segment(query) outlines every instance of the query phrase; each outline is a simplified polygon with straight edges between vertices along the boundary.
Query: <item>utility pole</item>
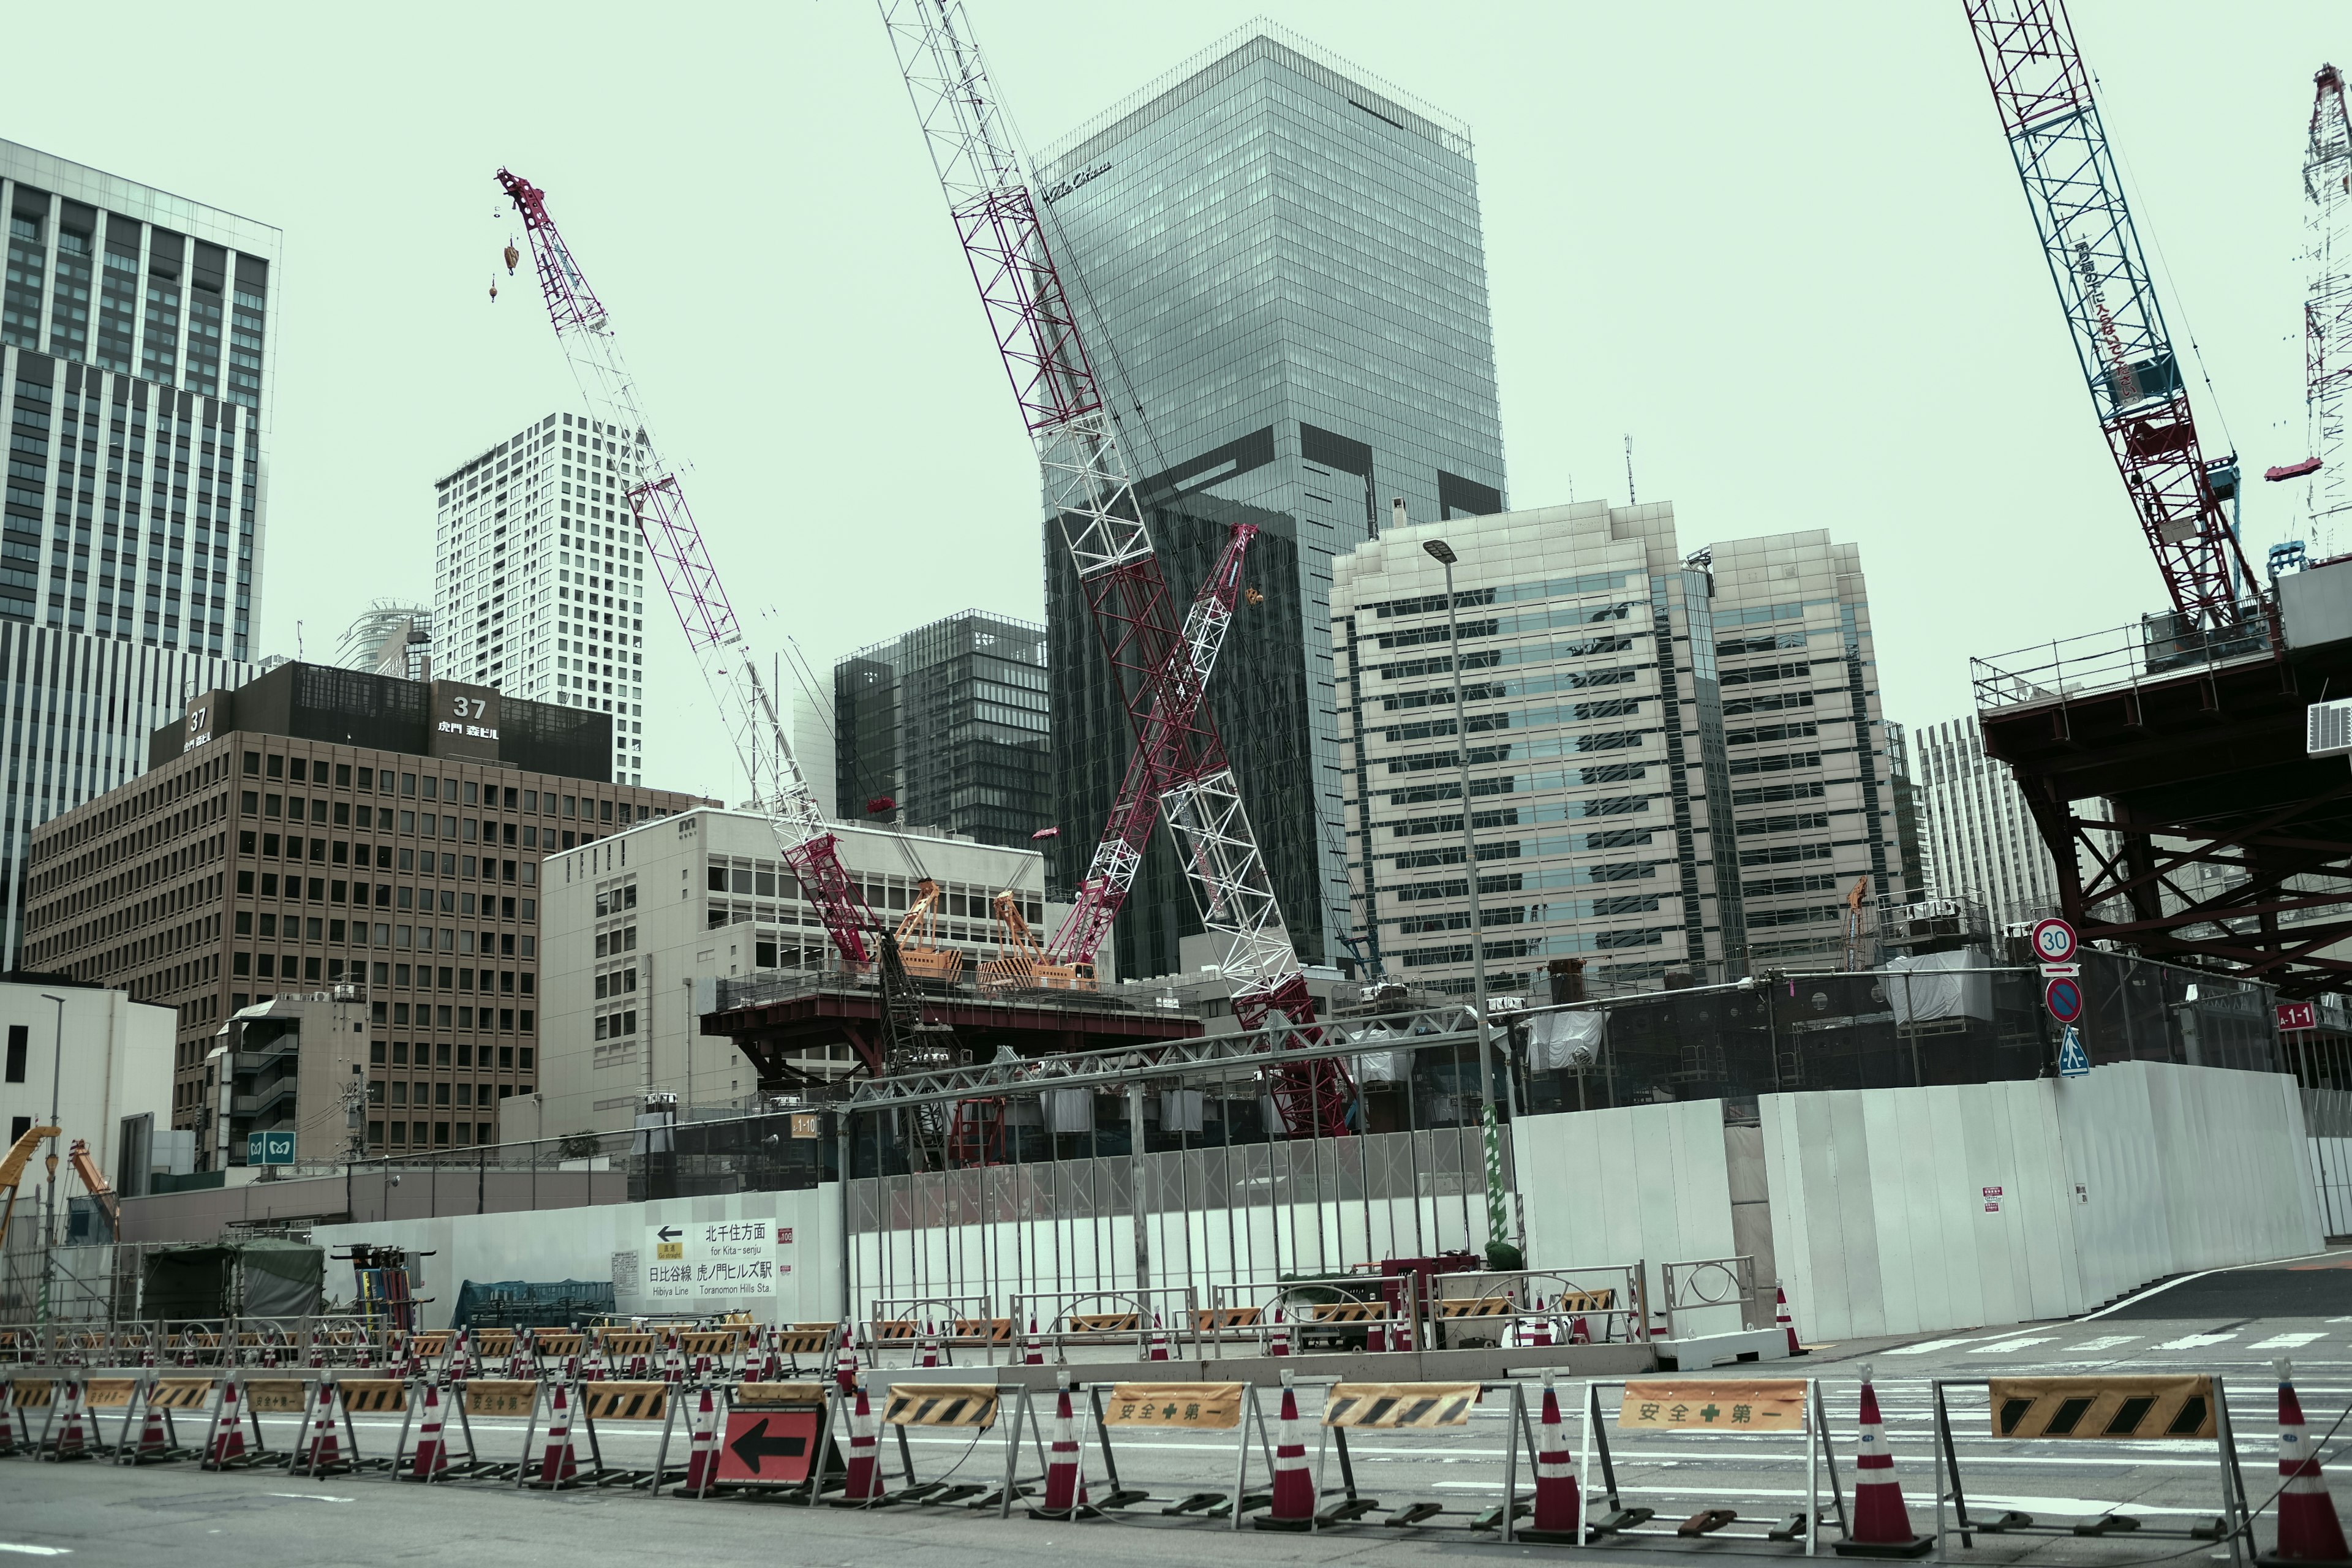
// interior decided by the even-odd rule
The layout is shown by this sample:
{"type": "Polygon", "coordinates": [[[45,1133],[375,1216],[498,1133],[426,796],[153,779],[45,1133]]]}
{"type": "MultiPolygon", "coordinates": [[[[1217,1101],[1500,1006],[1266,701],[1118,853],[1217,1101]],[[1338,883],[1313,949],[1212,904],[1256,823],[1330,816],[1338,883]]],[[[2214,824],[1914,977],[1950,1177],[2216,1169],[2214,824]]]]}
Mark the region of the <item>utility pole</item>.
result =
{"type": "MultiPolygon", "coordinates": [[[[51,1149],[45,1161],[46,1181],[43,1218],[43,1263],[37,1321],[46,1325],[51,1313],[56,1225],[56,1183],[58,1157],[55,1148],[61,1132],[51,1136],[51,1149]]],[[[41,994],[42,998],[56,1005],[56,1019],[53,1055],[51,1128],[62,1129],[60,1111],[63,997],[41,994]]]]}

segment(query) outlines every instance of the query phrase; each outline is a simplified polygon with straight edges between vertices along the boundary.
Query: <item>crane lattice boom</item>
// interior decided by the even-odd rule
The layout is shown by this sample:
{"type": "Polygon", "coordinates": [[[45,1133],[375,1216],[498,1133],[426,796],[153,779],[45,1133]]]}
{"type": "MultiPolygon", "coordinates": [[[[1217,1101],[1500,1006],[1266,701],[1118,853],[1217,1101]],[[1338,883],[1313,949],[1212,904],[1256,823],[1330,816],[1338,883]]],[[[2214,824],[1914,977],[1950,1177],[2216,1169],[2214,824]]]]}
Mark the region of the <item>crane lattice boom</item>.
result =
{"type": "Polygon", "coordinates": [[[2189,400],[2063,0],[1965,0],[1974,37],[2072,333],[2080,365],[2115,461],[2185,629],[2233,626],[2242,616],[2231,568],[2244,574],[2243,558],[2216,492],[2216,476],[2235,474],[2231,459],[2209,464],[2202,455],[2189,400]]]}
{"type": "MultiPolygon", "coordinates": [[[[1138,801],[1153,794],[1174,833],[1207,929],[1226,943],[1222,973],[1241,983],[1233,999],[1237,1018],[1250,1029],[1276,1011],[1312,1026],[1314,1006],[1223,748],[1202,697],[1205,670],[1175,613],[1143,512],[1017,153],[960,0],[878,0],[880,11],[1024,423],[1037,447],[1046,489],[1138,740],[1137,759],[1097,858],[1125,859],[1128,879],[1150,824],[1138,801]]],[[[1336,1061],[1274,1069],[1273,1094],[1291,1132],[1345,1132],[1349,1083],[1336,1061]]]]}
{"type": "Polygon", "coordinates": [[[637,468],[627,494],[638,528],[751,784],[753,806],[771,821],[784,861],[791,867],[844,960],[856,966],[867,963],[876,921],[841,862],[836,841],[785,737],[785,727],[685,498],[681,483],[662,463],[608,316],[547,211],[544,192],[502,168],[497,176],[521,217],[552,325],[584,395],[602,416],[635,438],[637,468]]]}
{"type": "Polygon", "coordinates": [[[2352,452],[2346,444],[2347,405],[2352,405],[2352,117],[2348,119],[2344,78],[2336,67],[2326,65],[2317,72],[2304,179],[2308,204],[2306,258],[2310,272],[2310,290],[2305,302],[2306,392],[2311,458],[2320,465],[2311,474],[2310,513],[2314,524],[2352,513],[2352,452]]]}

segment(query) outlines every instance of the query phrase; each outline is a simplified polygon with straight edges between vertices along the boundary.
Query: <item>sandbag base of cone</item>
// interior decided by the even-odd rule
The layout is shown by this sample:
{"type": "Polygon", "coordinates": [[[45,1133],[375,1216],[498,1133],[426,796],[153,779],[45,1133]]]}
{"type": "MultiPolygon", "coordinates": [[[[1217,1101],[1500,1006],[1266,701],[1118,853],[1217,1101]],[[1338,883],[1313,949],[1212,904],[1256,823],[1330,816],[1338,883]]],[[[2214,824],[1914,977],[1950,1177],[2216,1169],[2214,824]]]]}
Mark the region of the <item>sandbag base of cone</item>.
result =
{"type": "Polygon", "coordinates": [[[1277,1519],[1261,1515],[1252,1519],[1253,1527],[1260,1531],[1288,1532],[1306,1532],[1314,1527],[1315,1521],[1311,1519],[1277,1519]]]}
{"type": "MultiPolygon", "coordinates": [[[[1516,1528],[1513,1533],[1514,1542],[1539,1544],[1570,1546],[1583,1543],[1573,1531],[1535,1530],[1523,1525],[1516,1528]]],[[[1600,1536],[1588,1531],[1585,1541],[1598,1541],[1600,1536]]]]}
{"type": "Polygon", "coordinates": [[[1927,1555],[1933,1550],[1935,1542],[1932,1537],[1919,1536],[1906,1542],[1868,1542],[1843,1540],[1833,1542],[1834,1552],[1842,1556],[1885,1559],[1916,1559],[1927,1555]]]}

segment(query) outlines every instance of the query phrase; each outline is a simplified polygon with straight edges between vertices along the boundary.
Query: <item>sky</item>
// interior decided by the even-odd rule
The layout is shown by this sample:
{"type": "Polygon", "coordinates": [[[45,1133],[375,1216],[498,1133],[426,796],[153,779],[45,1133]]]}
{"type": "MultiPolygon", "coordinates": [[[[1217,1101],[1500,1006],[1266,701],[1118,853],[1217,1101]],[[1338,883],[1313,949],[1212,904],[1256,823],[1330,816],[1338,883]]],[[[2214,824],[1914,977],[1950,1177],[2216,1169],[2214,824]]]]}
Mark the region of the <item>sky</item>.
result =
{"type": "MultiPolygon", "coordinates": [[[[12,72],[0,136],[278,226],[286,243],[272,306],[277,398],[257,652],[331,658],[340,630],[375,596],[430,597],[434,479],[541,414],[581,405],[527,271],[509,279],[499,254],[516,231],[493,179],[502,163],[535,182],[618,325],[649,414],[760,647],[796,652],[822,675],[839,655],[968,606],[1042,617],[1036,472],[874,6],[853,0],[786,0],[764,5],[405,5],[396,12],[257,3],[220,16],[136,3],[110,10],[110,29],[141,40],[89,78],[89,17],[71,7],[22,7],[9,23],[11,55],[61,68],[12,72]]],[[[1395,4],[1381,0],[1196,0],[1186,6],[970,0],[1003,99],[1026,142],[1039,147],[1262,12],[1473,127],[1512,505],[1627,498],[1626,437],[1641,500],[1673,500],[1686,549],[1713,539],[1818,527],[1862,546],[1886,715],[1916,726],[1969,711],[1971,658],[2127,625],[2163,596],[2096,425],[1958,5],[1395,4]]],[[[2231,6],[2077,0],[2073,12],[2177,340],[2211,383],[2191,382],[2208,455],[2236,447],[2250,473],[2304,458],[2301,163],[2316,67],[2352,57],[2352,11],[2319,3],[2231,6]]],[[[663,695],[647,783],[740,800],[741,778],[676,627],[648,616],[648,683],[663,695]]],[[[2256,485],[2246,504],[2249,555],[2301,532],[2299,487],[2256,485]]]]}

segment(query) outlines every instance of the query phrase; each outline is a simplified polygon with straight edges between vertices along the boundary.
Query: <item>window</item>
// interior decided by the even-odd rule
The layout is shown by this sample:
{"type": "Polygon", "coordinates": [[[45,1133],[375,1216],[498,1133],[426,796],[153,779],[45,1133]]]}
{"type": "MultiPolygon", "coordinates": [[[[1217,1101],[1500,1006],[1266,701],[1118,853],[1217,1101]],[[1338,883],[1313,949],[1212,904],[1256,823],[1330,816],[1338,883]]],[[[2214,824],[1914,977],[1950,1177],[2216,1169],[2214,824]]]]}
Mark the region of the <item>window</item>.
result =
{"type": "Polygon", "coordinates": [[[5,1081],[11,1083],[26,1082],[26,1068],[28,1049],[28,1025],[11,1025],[7,1027],[5,1081]]]}

